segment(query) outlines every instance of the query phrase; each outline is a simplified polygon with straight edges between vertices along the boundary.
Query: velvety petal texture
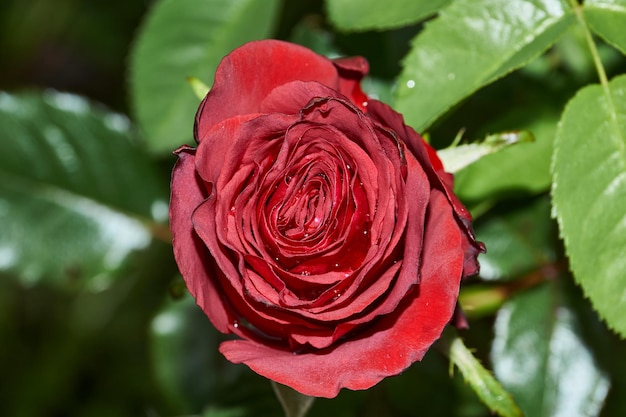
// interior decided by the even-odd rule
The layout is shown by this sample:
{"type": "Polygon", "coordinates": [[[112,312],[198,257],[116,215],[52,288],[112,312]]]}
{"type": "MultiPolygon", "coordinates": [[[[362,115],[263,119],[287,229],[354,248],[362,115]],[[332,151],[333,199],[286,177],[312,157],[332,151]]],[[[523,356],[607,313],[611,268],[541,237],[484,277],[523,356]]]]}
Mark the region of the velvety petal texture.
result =
{"type": "Polygon", "coordinates": [[[367,61],[360,57],[332,61],[305,48],[285,42],[269,40],[248,43],[225,57],[216,72],[214,85],[201,104],[196,116],[195,133],[197,148],[183,147],[176,151],[179,159],[173,171],[170,213],[175,257],[191,294],[218,330],[238,336],[219,348],[231,362],[244,363],[258,373],[310,396],[335,397],[341,388],[366,389],[388,376],[398,374],[421,358],[454,316],[461,279],[478,271],[477,255],[485,249],[473,237],[470,215],[452,192],[452,176],[446,173],[434,150],[387,105],[368,98],[360,89],[360,80],[368,71],[367,61]]]}

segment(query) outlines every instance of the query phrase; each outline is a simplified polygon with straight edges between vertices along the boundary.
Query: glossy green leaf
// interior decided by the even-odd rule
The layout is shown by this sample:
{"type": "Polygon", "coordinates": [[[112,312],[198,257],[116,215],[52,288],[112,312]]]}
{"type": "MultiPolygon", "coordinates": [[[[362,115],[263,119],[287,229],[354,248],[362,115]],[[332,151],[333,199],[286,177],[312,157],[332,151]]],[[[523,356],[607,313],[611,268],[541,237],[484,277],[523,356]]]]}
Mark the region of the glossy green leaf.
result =
{"type": "Polygon", "coordinates": [[[215,69],[222,58],[232,50],[248,41],[267,37],[271,34],[279,8],[280,0],[161,0],[154,5],[140,33],[131,57],[131,88],[134,113],[151,149],[157,152],[170,152],[181,144],[192,142],[194,118],[199,102],[187,81],[187,77],[194,77],[211,86],[215,69]]]}
{"type": "Polygon", "coordinates": [[[586,0],[583,7],[584,18],[595,33],[599,35],[610,44],[619,49],[622,53],[626,54],[626,0],[586,0]]]}
{"type": "Polygon", "coordinates": [[[448,334],[444,338],[445,343],[448,347],[446,352],[452,362],[458,367],[467,383],[472,387],[478,396],[491,411],[503,417],[522,417],[522,413],[511,396],[493,376],[488,370],[484,368],[480,362],[465,345],[462,340],[458,335],[454,336],[448,330],[448,334]]]}
{"type": "Polygon", "coordinates": [[[116,271],[133,251],[145,248],[151,243],[152,233],[164,227],[155,222],[165,222],[167,218],[167,203],[165,189],[148,158],[134,142],[131,125],[125,117],[99,109],[78,96],[56,93],[11,95],[0,92],[0,143],[3,150],[0,154],[0,222],[3,226],[0,235],[0,270],[20,277],[24,284],[33,284],[44,280],[57,284],[87,284],[94,289],[106,288],[116,271]]]}
{"type": "Polygon", "coordinates": [[[478,89],[527,63],[546,49],[564,32],[573,20],[573,15],[564,0],[457,0],[441,11],[438,18],[428,23],[423,31],[413,40],[412,49],[403,62],[403,70],[399,78],[395,108],[403,114],[407,122],[417,130],[422,131],[453,106],[478,89]]]}
{"type": "MultiPolygon", "coordinates": [[[[584,336],[583,328],[575,310],[564,301],[565,296],[556,281],[519,294],[500,309],[495,324],[495,337],[492,347],[491,357],[495,374],[516,399],[525,415],[536,417],[581,417],[599,415],[610,384],[607,376],[598,363],[584,336]]],[[[596,342],[602,342],[596,335],[596,342]]]]}
{"type": "Polygon", "coordinates": [[[569,102],[562,117],[556,140],[552,169],[554,179],[552,192],[554,210],[575,277],[596,309],[611,327],[622,335],[626,335],[626,247],[626,141],[626,76],[620,76],[611,81],[607,90],[598,85],[590,86],[583,89],[569,102]]]}
{"type": "Polygon", "coordinates": [[[397,0],[390,4],[379,0],[326,0],[328,13],[333,24],[342,30],[377,30],[393,28],[414,23],[435,13],[440,9],[448,4],[452,0],[397,0]]]}
{"type": "Polygon", "coordinates": [[[534,141],[533,135],[527,131],[517,131],[515,132],[505,132],[489,135],[482,141],[469,144],[455,145],[441,150],[437,152],[444,165],[446,172],[455,173],[479,160],[483,157],[501,150],[511,145],[519,143],[534,141]]]}

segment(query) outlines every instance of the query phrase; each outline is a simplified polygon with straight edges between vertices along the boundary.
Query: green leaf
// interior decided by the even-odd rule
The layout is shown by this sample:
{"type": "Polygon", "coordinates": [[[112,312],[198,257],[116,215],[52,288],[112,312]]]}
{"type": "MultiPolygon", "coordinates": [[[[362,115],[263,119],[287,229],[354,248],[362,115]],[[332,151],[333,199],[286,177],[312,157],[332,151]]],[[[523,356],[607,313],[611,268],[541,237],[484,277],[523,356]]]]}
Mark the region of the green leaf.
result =
{"type": "Polygon", "coordinates": [[[463,375],[466,381],[474,390],[478,396],[489,409],[494,412],[503,417],[522,417],[522,413],[507,391],[500,384],[487,369],[485,369],[479,361],[465,345],[460,337],[454,334],[448,329],[448,333],[444,335],[444,341],[446,352],[450,359],[459,369],[463,375]]]}
{"type": "Polygon", "coordinates": [[[626,0],[586,0],[583,9],[584,17],[592,30],[610,44],[619,49],[622,53],[626,54],[626,0]]]}
{"type": "Polygon", "coordinates": [[[179,145],[192,142],[194,118],[199,102],[187,81],[188,77],[197,78],[211,87],[215,70],[222,58],[232,50],[249,41],[268,37],[272,31],[281,1],[277,0],[161,0],[154,5],[141,31],[131,57],[131,95],[134,112],[151,150],[158,152],[170,152],[179,145]]]}
{"type": "MultiPolygon", "coordinates": [[[[534,417],[562,416],[573,417],[595,416],[599,414],[610,385],[608,378],[597,362],[585,339],[584,331],[575,309],[564,301],[565,297],[557,282],[551,282],[519,294],[500,309],[495,324],[495,335],[491,355],[495,375],[513,395],[526,415],[534,417]]],[[[599,344],[606,343],[606,334],[600,335],[596,333],[592,338],[599,344]]]]}
{"type": "Polygon", "coordinates": [[[552,192],[554,210],[574,275],[595,308],[611,327],[622,335],[626,336],[626,256],[626,215],[624,209],[626,202],[626,76],[620,76],[610,82],[607,89],[597,85],[584,88],[568,103],[561,120],[555,143],[552,170],[554,178],[552,192]]]}
{"type": "Polygon", "coordinates": [[[41,95],[31,94],[11,95],[0,92],[0,143],[3,150],[0,154],[0,222],[3,226],[0,235],[0,270],[19,276],[23,283],[31,285],[44,280],[58,285],[87,284],[91,289],[104,290],[130,254],[150,245],[152,234],[166,227],[158,224],[167,220],[167,202],[164,188],[148,157],[136,146],[129,121],[125,117],[99,109],[78,96],[49,92],[41,95]]]}
{"type": "Polygon", "coordinates": [[[454,105],[483,86],[522,66],[548,48],[573,21],[573,15],[563,0],[457,0],[441,11],[438,18],[428,23],[423,31],[414,39],[411,50],[403,62],[403,70],[399,78],[395,107],[416,130],[423,131],[454,105]]]}
{"type": "Polygon", "coordinates": [[[329,16],[334,25],[343,30],[350,31],[377,30],[393,28],[415,23],[435,13],[440,9],[448,4],[452,0],[399,0],[389,3],[376,0],[327,0],[326,4],[329,16]]]}
{"type": "Polygon", "coordinates": [[[505,132],[489,135],[481,142],[477,142],[469,144],[459,145],[454,144],[447,148],[438,151],[437,153],[444,165],[446,172],[455,173],[485,156],[496,152],[516,143],[531,142],[535,140],[531,132],[525,131],[517,131],[515,132],[505,132]]]}

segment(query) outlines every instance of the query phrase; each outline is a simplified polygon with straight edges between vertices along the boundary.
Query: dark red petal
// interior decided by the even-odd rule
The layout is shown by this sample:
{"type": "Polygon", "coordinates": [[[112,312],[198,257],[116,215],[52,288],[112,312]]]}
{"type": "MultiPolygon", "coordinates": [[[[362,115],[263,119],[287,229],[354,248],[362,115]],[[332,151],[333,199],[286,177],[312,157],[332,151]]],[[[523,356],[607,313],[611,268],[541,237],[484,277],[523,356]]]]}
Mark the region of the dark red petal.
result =
{"type": "Polygon", "coordinates": [[[332,61],[304,47],[290,43],[274,40],[265,40],[248,43],[236,49],[224,58],[217,68],[213,85],[198,110],[194,131],[196,140],[201,143],[207,131],[222,120],[238,115],[259,112],[260,104],[274,88],[292,81],[316,81],[336,90],[339,86],[339,77],[332,61]]]}
{"type": "Polygon", "coordinates": [[[342,387],[356,390],[369,388],[386,377],[400,373],[414,362],[420,360],[434,341],[440,337],[442,331],[451,318],[455,309],[463,266],[461,232],[452,214],[451,207],[442,193],[434,191],[427,220],[423,263],[421,269],[421,281],[419,289],[403,300],[394,313],[375,321],[368,333],[356,338],[346,340],[333,349],[324,350],[313,353],[298,354],[249,341],[240,340],[224,342],[219,349],[232,363],[244,363],[258,373],[270,379],[293,388],[306,395],[331,398],[336,396],[342,387]]]}
{"type": "Polygon", "coordinates": [[[204,310],[216,328],[222,332],[228,332],[228,325],[231,321],[229,313],[223,304],[218,292],[213,284],[213,280],[217,273],[204,245],[193,229],[192,220],[192,212],[206,199],[205,188],[195,171],[195,150],[188,147],[182,147],[176,151],[179,158],[174,168],[172,177],[170,207],[170,226],[173,236],[174,255],[180,271],[185,280],[190,293],[194,296],[198,305],[204,310]]]}

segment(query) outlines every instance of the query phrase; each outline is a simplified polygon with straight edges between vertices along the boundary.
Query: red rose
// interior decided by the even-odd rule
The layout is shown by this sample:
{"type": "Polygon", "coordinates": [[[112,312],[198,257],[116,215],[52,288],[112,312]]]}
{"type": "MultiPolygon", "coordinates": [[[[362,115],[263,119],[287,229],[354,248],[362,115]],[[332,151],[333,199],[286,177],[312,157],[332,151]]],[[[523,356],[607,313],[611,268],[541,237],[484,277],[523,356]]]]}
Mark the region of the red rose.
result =
{"type": "Polygon", "coordinates": [[[193,297],[219,331],[240,337],[223,343],[219,349],[233,363],[244,363],[261,375],[312,396],[335,397],[341,388],[365,389],[419,361],[454,315],[461,279],[478,271],[477,255],[483,248],[472,235],[470,215],[452,193],[452,177],[445,173],[435,151],[388,106],[364,95],[358,84],[369,68],[364,58],[330,60],[298,45],[269,40],[246,44],[225,57],[216,71],[214,85],[197,111],[195,129],[197,148],[181,147],[173,174],[170,215],[176,261],[193,297]]]}

